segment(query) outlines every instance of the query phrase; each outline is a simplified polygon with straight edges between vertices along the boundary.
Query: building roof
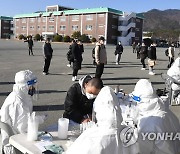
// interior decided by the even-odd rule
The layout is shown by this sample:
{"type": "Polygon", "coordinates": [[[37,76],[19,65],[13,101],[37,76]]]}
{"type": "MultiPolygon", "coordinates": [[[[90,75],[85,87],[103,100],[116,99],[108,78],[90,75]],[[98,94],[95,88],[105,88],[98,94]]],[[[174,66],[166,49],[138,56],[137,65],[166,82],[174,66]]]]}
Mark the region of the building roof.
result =
{"type": "MultiPolygon", "coordinates": [[[[99,13],[112,13],[120,15],[123,15],[123,12],[119,10],[114,9],[106,7],[102,7],[98,8],[93,8],[81,9],[67,10],[61,11],[47,12],[43,11],[45,12],[39,12],[27,14],[20,14],[13,17],[16,18],[25,18],[29,17],[29,18],[33,17],[37,17],[42,15],[43,16],[50,16],[52,13],[54,16],[61,15],[63,13],[65,15],[69,15],[84,14],[99,13]]],[[[144,14],[140,13],[137,13],[136,16],[138,18],[144,19],[144,14]]]]}
{"type": "Polygon", "coordinates": [[[137,12],[136,17],[143,19],[145,18],[143,13],[138,13],[137,12]]]}
{"type": "Polygon", "coordinates": [[[7,16],[0,16],[0,20],[13,20],[13,17],[7,16]]]}
{"type": "Polygon", "coordinates": [[[117,14],[122,15],[123,13],[122,11],[110,8],[105,7],[101,7],[99,8],[92,8],[82,9],[66,10],[62,11],[46,12],[37,13],[23,14],[15,15],[14,18],[19,18],[32,17],[36,17],[40,16],[40,14],[43,16],[48,16],[52,13],[54,15],[59,15],[63,13],[66,15],[78,14],[82,14],[97,13],[104,13],[108,12],[117,14]]]}

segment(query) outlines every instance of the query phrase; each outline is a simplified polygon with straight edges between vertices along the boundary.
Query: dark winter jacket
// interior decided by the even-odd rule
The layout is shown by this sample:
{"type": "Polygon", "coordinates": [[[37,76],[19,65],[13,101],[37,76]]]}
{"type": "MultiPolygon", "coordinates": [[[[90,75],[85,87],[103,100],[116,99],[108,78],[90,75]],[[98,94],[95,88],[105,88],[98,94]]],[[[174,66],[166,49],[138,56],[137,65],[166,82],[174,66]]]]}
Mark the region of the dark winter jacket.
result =
{"type": "Polygon", "coordinates": [[[147,57],[148,47],[146,46],[141,46],[140,54],[140,58],[143,59],[145,59],[147,57]]]}
{"type": "Polygon", "coordinates": [[[81,122],[84,118],[82,117],[88,114],[91,115],[92,113],[92,111],[94,99],[90,100],[87,98],[83,92],[83,89],[81,84],[79,83],[74,83],[70,88],[67,93],[64,104],[65,110],[63,117],[67,118],[74,121],[74,122],[81,123],[81,122]]]}
{"type": "Polygon", "coordinates": [[[34,40],[30,39],[23,42],[28,42],[28,47],[32,48],[34,44],[33,45],[33,41],[34,40]]]}
{"type": "Polygon", "coordinates": [[[72,48],[71,52],[72,50],[73,60],[74,58],[73,63],[73,69],[81,69],[82,55],[82,54],[77,43],[73,43],[71,46],[72,48]]]}
{"type": "Polygon", "coordinates": [[[156,52],[156,47],[155,46],[151,46],[148,51],[148,58],[152,60],[156,60],[157,59],[156,52]]]}
{"type": "Polygon", "coordinates": [[[124,53],[123,52],[123,47],[120,43],[120,46],[119,44],[116,46],[115,55],[120,54],[124,53]]]}
{"type": "Polygon", "coordinates": [[[50,43],[46,43],[45,41],[44,48],[44,55],[45,57],[50,56],[52,57],[53,50],[50,43]]]}
{"type": "Polygon", "coordinates": [[[141,45],[137,45],[136,48],[137,53],[139,53],[141,49],[141,45]]]}

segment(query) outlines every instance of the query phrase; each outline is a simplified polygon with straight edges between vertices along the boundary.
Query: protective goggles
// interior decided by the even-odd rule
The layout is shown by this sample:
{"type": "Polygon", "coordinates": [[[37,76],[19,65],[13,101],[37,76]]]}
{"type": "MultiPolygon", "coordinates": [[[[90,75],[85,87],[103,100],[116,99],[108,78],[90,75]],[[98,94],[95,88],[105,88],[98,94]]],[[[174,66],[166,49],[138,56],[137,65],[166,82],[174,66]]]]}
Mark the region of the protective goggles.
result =
{"type": "Polygon", "coordinates": [[[132,94],[132,96],[131,96],[133,100],[137,101],[138,102],[142,101],[140,100],[142,99],[138,96],[136,96],[132,94]]]}
{"type": "Polygon", "coordinates": [[[31,97],[32,95],[32,99],[36,101],[37,101],[39,97],[39,91],[37,81],[37,79],[34,79],[27,82],[29,88],[28,93],[31,97]]]}
{"type": "Polygon", "coordinates": [[[34,80],[31,80],[27,82],[28,86],[33,85],[37,83],[37,79],[32,79],[34,80]]]}

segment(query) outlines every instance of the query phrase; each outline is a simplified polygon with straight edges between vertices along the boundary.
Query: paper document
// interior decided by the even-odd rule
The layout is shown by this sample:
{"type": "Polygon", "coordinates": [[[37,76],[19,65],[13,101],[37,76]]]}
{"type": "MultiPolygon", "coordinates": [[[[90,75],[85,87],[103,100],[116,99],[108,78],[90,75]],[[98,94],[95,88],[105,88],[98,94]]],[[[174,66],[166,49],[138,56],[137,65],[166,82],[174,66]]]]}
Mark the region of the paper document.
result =
{"type": "Polygon", "coordinates": [[[53,144],[53,143],[49,141],[44,141],[46,142],[42,141],[41,142],[35,143],[35,147],[36,145],[42,152],[45,151],[46,151],[45,146],[48,146],[53,144]]]}

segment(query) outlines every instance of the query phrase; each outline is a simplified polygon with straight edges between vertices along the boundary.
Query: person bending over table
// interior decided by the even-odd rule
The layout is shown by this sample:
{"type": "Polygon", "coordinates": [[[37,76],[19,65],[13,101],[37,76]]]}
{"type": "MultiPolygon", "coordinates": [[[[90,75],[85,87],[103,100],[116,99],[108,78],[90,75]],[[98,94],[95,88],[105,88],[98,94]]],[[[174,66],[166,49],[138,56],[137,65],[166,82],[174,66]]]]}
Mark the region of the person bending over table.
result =
{"type": "Polygon", "coordinates": [[[93,106],[93,103],[96,97],[100,91],[103,87],[103,83],[101,79],[97,78],[92,78],[92,77],[88,75],[86,76],[81,78],[78,83],[73,84],[69,89],[66,96],[64,104],[65,110],[64,114],[63,115],[64,118],[68,118],[70,121],[70,123],[79,124],[85,122],[89,122],[91,119],[92,110],[93,106]]]}

